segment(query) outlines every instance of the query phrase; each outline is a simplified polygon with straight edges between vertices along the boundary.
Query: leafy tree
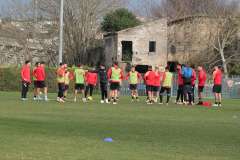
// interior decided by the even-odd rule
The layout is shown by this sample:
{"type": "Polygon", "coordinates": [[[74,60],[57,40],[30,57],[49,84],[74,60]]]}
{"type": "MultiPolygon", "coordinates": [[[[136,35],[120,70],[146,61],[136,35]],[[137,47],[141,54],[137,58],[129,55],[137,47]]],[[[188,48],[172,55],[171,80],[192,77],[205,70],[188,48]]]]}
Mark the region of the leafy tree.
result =
{"type": "Polygon", "coordinates": [[[122,30],[128,28],[134,27],[140,25],[141,23],[136,17],[133,13],[128,10],[124,8],[120,8],[105,15],[104,19],[103,17],[103,22],[101,23],[101,27],[103,31],[109,32],[113,32],[122,30]]]}

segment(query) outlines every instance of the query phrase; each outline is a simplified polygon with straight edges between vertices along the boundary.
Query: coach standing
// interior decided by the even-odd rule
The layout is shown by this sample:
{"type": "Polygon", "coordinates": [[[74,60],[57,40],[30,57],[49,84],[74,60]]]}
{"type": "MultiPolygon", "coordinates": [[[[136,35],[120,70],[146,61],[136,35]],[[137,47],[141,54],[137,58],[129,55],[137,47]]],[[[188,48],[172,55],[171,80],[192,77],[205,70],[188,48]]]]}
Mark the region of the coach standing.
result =
{"type": "Polygon", "coordinates": [[[192,100],[193,100],[192,96],[193,98],[192,87],[192,79],[193,73],[192,68],[187,65],[182,68],[182,73],[184,84],[184,97],[185,103],[188,102],[187,104],[189,105],[193,105],[192,100]]]}

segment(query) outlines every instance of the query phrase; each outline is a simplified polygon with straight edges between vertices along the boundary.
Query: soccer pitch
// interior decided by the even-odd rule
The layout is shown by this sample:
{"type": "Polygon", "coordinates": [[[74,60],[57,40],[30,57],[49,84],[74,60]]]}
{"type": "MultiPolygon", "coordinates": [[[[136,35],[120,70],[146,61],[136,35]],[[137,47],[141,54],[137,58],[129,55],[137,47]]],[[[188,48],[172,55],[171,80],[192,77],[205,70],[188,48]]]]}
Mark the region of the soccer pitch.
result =
{"type": "MultiPolygon", "coordinates": [[[[240,100],[227,100],[223,102],[224,107],[220,109],[209,109],[202,107],[188,107],[172,105],[166,106],[154,105],[150,106],[146,105],[143,101],[138,103],[131,103],[128,97],[121,98],[120,102],[117,106],[103,104],[99,104],[99,100],[85,104],[69,102],[64,104],[59,104],[55,101],[45,102],[37,102],[31,101],[23,102],[19,100],[19,93],[0,92],[0,160],[240,160],[240,100]],[[113,138],[113,142],[109,143],[102,141],[108,137],[113,138]]],[[[51,95],[50,98],[55,98],[55,95],[51,95]]]]}

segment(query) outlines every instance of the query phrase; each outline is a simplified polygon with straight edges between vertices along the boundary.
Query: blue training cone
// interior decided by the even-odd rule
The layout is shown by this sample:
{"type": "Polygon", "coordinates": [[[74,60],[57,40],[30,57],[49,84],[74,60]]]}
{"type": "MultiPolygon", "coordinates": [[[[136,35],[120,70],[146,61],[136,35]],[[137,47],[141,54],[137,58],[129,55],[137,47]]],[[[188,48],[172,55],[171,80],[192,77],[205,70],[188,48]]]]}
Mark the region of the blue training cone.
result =
{"type": "Polygon", "coordinates": [[[104,142],[108,142],[109,143],[113,142],[113,139],[111,138],[104,138],[104,142]]]}

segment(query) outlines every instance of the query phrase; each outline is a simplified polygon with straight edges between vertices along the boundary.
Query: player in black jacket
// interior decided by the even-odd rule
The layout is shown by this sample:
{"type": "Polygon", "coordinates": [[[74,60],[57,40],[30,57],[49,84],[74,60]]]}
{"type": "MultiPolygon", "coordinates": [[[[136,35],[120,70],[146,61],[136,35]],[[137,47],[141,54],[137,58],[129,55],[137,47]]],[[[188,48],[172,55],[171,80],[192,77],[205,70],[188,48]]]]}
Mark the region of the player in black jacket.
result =
{"type": "Polygon", "coordinates": [[[100,68],[98,72],[99,79],[101,92],[101,103],[109,103],[108,98],[108,81],[106,67],[104,65],[100,65],[100,68]]]}

